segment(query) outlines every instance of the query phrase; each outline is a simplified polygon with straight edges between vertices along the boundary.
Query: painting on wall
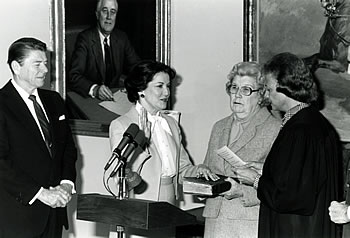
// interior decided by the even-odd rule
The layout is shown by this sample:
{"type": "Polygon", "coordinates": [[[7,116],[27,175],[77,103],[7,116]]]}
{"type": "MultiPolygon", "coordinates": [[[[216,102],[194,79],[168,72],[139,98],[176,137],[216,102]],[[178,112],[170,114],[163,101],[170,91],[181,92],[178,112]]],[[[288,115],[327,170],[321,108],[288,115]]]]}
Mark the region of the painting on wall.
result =
{"type": "Polygon", "coordinates": [[[245,39],[244,52],[245,60],[253,60],[263,64],[274,55],[284,52],[290,52],[304,59],[314,72],[319,81],[323,96],[324,105],[321,111],[329,120],[337,130],[342,141],[346,142],[350,142],[350,72],[348,69],[348,61],[350,61],[350,50],[348,51],[350,40],[350,0],[313,0],[309,1],[301,0],[245,0],[245,16],[244,21],[245,39]]]}
{"type": "MultiPolygon", "coordinates": [[[[122,100],[115,100],[118,105],[101,105],[101,101],[95,98],[82,96],[67,87],[68,75],[72,53],[74,49],[75,41],[78,33],[96,22],[95,7],[96,9],[96,0],[50,0],[50,37],[53,51],[51,63],[53,70],[51,84],[52,89],[58,92],[66,99],[71,126],[73,133],[82,135],[108,137],[108,131],[110,122],[124,112],[126,108],[119,105],[128,103],[125,93],[122,92],[116,96],[122,100]]],[[[170,15],[171,11],[170,4],[170,0],[118,0],[118,13],[116,23],[117,28],[126,32],[139,56],[143,59],[155,59],[170,65],[170,15]]]]}

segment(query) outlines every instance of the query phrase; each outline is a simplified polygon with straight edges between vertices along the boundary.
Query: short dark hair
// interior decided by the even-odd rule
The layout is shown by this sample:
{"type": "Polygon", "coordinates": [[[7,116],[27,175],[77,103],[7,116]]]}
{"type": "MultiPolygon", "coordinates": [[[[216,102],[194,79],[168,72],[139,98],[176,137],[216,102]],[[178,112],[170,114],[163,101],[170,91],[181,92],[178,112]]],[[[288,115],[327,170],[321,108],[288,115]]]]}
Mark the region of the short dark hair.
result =
{"type": "Polygon", "coordinates": [[[134,103],[140,98],[138,93],[146,89],[148,83],[152,81],[154,76],[159,72],[163,72],[169,75],[170,80],[175,78],[176,74],[175,70],[163,63],[157,61],[151,60],[140,61],[137,65],[135,65],[129,74],[126,78],[124,82],[126,90],[127,90],[127,94],[129,101],[134,103]]]}
{"type": "Polygon", "coordinates": [[[28,53],[29,52],[35,50],[46,52],[47,48],[45,43],[37,39],[33,38],[25,37],[26,38],[21,38],[12,43],[8,51],[8,58],[7,63],[8,63],[11,70],[13,72],[11,65],[12,60],[13,61],[17,61],[21,66],[28,53]]]}
{"type": "Polygon", "coordinates": [[[318,88],[314,76],[311,72],[309,68],[303,60],[295,55],[288,52],[284,52],[276,55],[269,60],[263,67],[263,75],[272,75],[277,81],[277,86],[276,91],[285,94],[286,96],[298,101],[310,104],[316,102],[318,98],[318,88]]]}

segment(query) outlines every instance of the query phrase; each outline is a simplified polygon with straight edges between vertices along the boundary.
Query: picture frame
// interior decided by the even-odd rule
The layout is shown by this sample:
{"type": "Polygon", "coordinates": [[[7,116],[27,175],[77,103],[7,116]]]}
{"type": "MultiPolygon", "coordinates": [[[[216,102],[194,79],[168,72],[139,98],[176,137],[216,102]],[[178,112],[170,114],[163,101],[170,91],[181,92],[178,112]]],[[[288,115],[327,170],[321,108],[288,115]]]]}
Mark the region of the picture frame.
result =
{"type": "MultiPolygon", "coordinates": [[[[64,99],[67,100],[67,47],[66,41],[68,29],[67,26],[72,23],[67,21],[66,14],[70,11],[65,7],[70,6],[75,2],[82,1],[84,2],[78,6],[88,6],[87,1],[91,2],[94,0],[50,0],[50,45],[52,49],[50,59],[51,57],[51,66],[50,85],[51,89],[59,92],[64,99]]],[[[170,15],[171,9],[170,0],[146,0],[149,2],[154,2],[155,9],[150,10],[155,13],[152,17],[155,21],[151,29],[154,34],[154,42],[151,42],[149,46],[141,46],[139,47],[151,48],[151,54],[154,52],[156,60],[164,63],[170,66],[170,15]]],[[[73,133],[79,135],[83,135],[103,137],[108,137],[109,124],[104,121],[96,120],[91,120],[71,119],[70,123],[73,133]]],[[[146,1],[141,0],[128,1],[136,5],[139,1],[140,5],[146,1]]],[[[134,33],[130,32],[128,33],[131,35],[134,33]]]]}
{"type": "Polygon", "coordinates": [[[347,39],[350,43],[350,27],[340,28],[347,24],[345,18],[350,17],[349,0],[327,1],[328,0],[312,1],[297,0],[293,1],[283,0],[244,0],[244,42],[243,49],[245,61],[257,61],[262,65],[268,61],[271,57],[279,53],[286,52],[292,53],[305,60],[313,71],[319,83],[323,104],[320,112],[330,121],[337,131],[342,142],[350,142],[350,73],[346,59],[349,55],[347,39]],[[333,36],[329,36],[332,26],[336,31],[333,36]],[[331,42],[331,39],[336,39],[336,42],[331,42]],[[343,37],[346,42],[341,42],[343,37]]]}
{"type": "Polygon", "coordinates": [[[319,40],[324,30],[327,19],[324,15],[324,10],[318,1],[311,1],[297,0],[293,1],[281,0],[244,0],[244,60],[257,61],[261,63],[265,62],[274,55],[278,53],[289,51],[301,57],[307,57],[319,51],[319,40]],[[310,24],[312,27],[310,30],[310,24]]]}

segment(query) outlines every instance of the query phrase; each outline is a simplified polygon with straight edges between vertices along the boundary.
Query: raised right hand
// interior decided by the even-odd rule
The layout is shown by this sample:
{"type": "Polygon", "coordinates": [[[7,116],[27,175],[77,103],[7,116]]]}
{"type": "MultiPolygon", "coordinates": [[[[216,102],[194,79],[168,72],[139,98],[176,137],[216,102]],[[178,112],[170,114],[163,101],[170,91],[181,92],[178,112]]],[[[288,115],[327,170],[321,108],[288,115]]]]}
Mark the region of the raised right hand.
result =
{"type": "Polygon", "coordinates": [[[150,139],[151,133],[151,122],[148,121],[147,115],[147,111],[146,109],[142,107],[141,109],[140,118],[140,129],[143,130],[146,138],[150,139]]]}

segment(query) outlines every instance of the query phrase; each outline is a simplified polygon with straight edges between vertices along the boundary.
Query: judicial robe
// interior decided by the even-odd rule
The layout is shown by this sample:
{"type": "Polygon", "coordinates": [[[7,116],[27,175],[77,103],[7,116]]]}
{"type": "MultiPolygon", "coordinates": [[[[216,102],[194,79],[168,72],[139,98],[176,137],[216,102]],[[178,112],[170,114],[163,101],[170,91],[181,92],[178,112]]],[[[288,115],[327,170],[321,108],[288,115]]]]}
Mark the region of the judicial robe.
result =
{"type": "Polygon", "coordinates": [[[311,106],[303,109],[296,113],[284,126],[280,131],[270,151],[263,168],[263,173],[259,181],[257,194],[261,202],[259,217],[259,238],[333,238],[339,235],[336,226],[329,218],[328,209],[331,201],[339,199],[341,187],[340,183],[341,175],[341,149],[337,133],[332,126],[317,109],[311,106]]]}

